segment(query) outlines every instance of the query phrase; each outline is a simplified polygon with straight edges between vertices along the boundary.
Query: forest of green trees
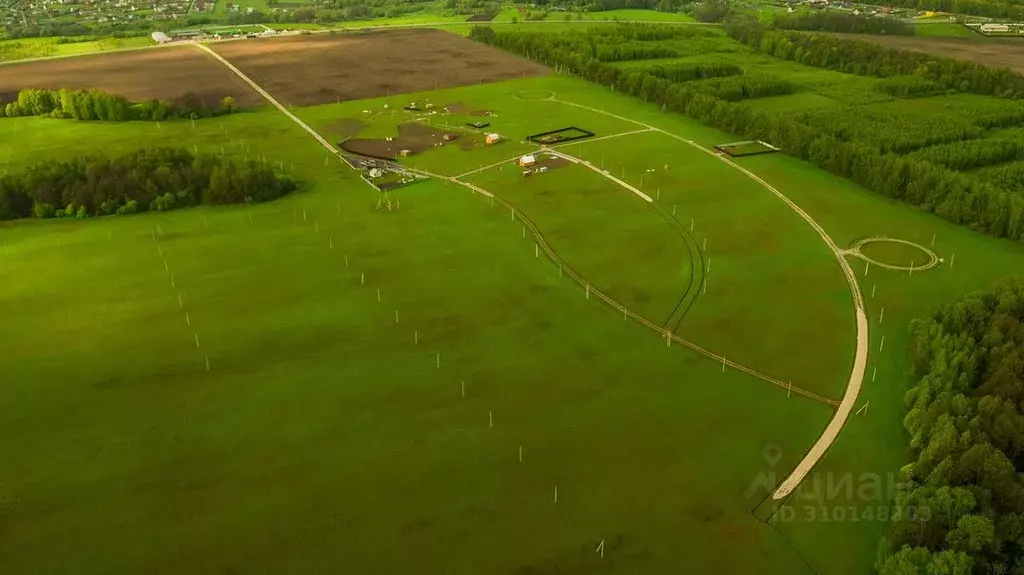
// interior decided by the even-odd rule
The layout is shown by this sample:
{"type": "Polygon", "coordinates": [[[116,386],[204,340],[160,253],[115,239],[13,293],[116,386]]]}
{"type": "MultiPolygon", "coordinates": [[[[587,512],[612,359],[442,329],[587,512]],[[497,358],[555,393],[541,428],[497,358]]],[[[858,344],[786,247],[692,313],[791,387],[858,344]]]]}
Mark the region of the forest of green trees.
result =
{"type": "Polygon", "coordinates": [[[892,535],[881,543],[878,567],[880,575],[919,573],[966,575],[974,573],[1017,575],[1024,571],[1024,436],[1024,284],[1007,280],[984,292],[975,293],[911,325],[910,354],[914,373],[905,397],[908,412],[903,422],[910,437],[912,461],[901,470],[902,482],[907,487],[896,495],[895,509],[926,509],[928,513],[895,514],[892,535]]]}
{"type": "Polygon", "coordinates": [[[990,68],[970,62],[939,57],[921,52],[895,50],[873,43],[821,34],[811,34],[767,29],[755,20],[737,17],[725,27],[729,36],[760,52],[777,58],[795,61],[806,65],[863,76],[885,77],[911,75],[932,81],[948,89],[1009,98],[1024,98],[1024,78],[1008,69],[990,68]]]}
{"type": "Polygon", "coordinates": [[[152,148],[139,150],[117,157],[88,155],[65,161],[45,161],[19,172],[0,176],[0,220],[28,218],[85,217],[116,214],[124,215],[151,210],[164,211],[204,204],[222,204],[262,202],[278,198],[297,189],[297,182],[278,174],[267,165],[255,162],[240,163],[221,156],[201,154],[195,155],[182,148],[152,148]]]}
{"type": "Polygon", "coordinates": [[[235,111],[234,99],[229,97],[223,99],[217,107],[206,106],[195,94],[188,94],[169,103],[155,99],[133,104],[120,96],[97,90],[77,90],[65,88],[58,90],[47,90],[28,88],[19,92],[16,100],[5,104],[0,101],[0,117],[43,116],[89,121],[93,120],[110,121],[146,120],[158,121],[187,118],[195,119],[231,113],[235,111]]]}
{"type": "Polygon", "coordinates": [[[856,15],[849,13],[830,11],[801,11],[793,13],[778,13],[773,16],[772,27],[779,29],[873,34],[888,35],[915,35],[914,25],[893,18],[856,15]]]}
{"type": "MultiPolygon", "coordinates": [[[[976,137],[984,126],[1013,124],[1023,118],[1024,108],[1014,106],[997,110],[982,108],[955,122],[949,119],[900,119],[897,115],[833,114],[823,120],[812,113],[784,114],[756,109],[731,100],[737,99],[735,90],[723,82],[740,76],[690,82],[676,82],[638,68],[620,68],[601,61],[600,56],[618,45],[630,45],[645,41],[666,42],[708,32],[679,27],[631,25],[557,33],[475,27],[469,37],[512,51],[644,100],[661,104],[664,110],[684,113],[702,122],[741,137],[769,141],[787,153],[853,181],[875,192],[916,205],[945,219],[991,235],[1024,241],[1024,196],[967,173],[956,172],[945,165],[906,153],[920,147],[976,137]]],[[[730,24],[731,34],[749,44],[764,47],[768,53],[793,56],[806,64],[883,77],[914,76],[954,91],[974,92],[1014,97],[1024,88],[1024,79],[1012,73],[920,54],[889,50],[871,44],[838,39],[828,36],[772,31],[747,21],[730,24]],[[787,39],[790,34],[800,37],[796,43],[787,39]]],[[[960,152],[966,154],[991,155],[984,145],[966,146],[960,152]]]]}

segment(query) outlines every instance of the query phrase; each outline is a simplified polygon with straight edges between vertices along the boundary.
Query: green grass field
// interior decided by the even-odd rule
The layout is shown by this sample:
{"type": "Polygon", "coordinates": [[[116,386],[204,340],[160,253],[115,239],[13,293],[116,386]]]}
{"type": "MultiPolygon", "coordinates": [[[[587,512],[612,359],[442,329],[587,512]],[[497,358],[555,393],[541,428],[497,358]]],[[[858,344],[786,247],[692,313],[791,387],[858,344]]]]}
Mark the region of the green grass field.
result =
{"type": "MultiPolygon", "coordinates": [[[[195,122],[101,124],[34,118],[0,119],[0,161],[8,171],[94,149],[114,154],[158,142],[244,157],[263,156],[303,182],[301,192],[269,204],[77,221],[25,221],[0,225],[0,337],[5,414],[0,421],[0,568],[9,573],[191,572],[335,572],[340,563],[362,572],[479,573],[668,573],[682,566],[700,573],[867,573],[886,521],[860,519],[864,509],[887,505],[889,495],[800,490],[782,506],[758,505],[768,492],[750,487],[763,472],[780,481],[824,429],[832,410],[683,349],[597,300],[559,273],[506,210],[458,185],[433,180],[394,192],[399,210],[376,210],[377,194],[277,110],[266,109],[195,122]]],[[[753,179],[690,143],[630,122],[647,123],[705,148],[738,139],[575,78],[549,77],[297,109],[294,113],[333,141],[343,120],[368,122],[364,137],[383,137],[411,117],[394,109],[414,100],[494,110],[491,128],[509,141],[468,151],[447,145],[404,160],[411,166],[468,180],[520,208],[550,243],[591,284],[659,325],[671,312],[691,273],[704,269],[708,284],[675,333],[748,366],[828,397],[840,397],[853,359],[854,333],[851,297],[833,255],[805,222],[753,179]],[[571,125],[614,138],[579,141],[558,149],[651,195],[651,204],[593,170],[573,164],[526,178],[510,163],[483,169],[535,149],[524,136],[571,125]],[[625,117],[617,118],[559,102],[532,99],[546,94],[625,117]],[[706,261],[693,263],[686,255],[698,243],[706,261]]],[[[908,321],[1024,265],[1024,247],[972,233],[912,208],[876,196],[791,158],[774,154],[736,159],[805,209],[842,248],[866,236],[890,236],[929,245],[952,265],[913,275],[855,265],[870,310],[872,348],[861,403],[871,410],[853,417],[809,483],[883,476],[904,464],[901,419],[908,321]]],[[[799,77],[808,89],[785,98],[829,97],[809,87],[855,85],[842,74],[799,77]]],[[[462,124],[469,116],[430,117],[430,123],[462,124]]]]}
{"type": "Polygon", "coordinates": [[[963,25],[955,23],[920,23],[914,27],[914,35],[921,37],[932,37],[941,38],[945,37],[956,38],[968,38],[983,39],[984,37],[963,25]]]}
{"type": "MultiPolygon", "coordinates": [[[[724,531],[756,543],[748,566],[767,560],[784,572],[798,565],[781,540],[754,523],[741,494],[758,468],[763,441],[787,445],[787,465],[828,418],[828,410],[811,402],[787,401],[783,393],[682,350],[664,348],[656,335],[590,300],[562,278],[494,207],[466,191],[428,182],[403,191],[400,213],[374,212],[374,192],[332,162],[325,167],[316,143],[274,111],[263,111],[189,124],[162,123],[162,137],[204,150],[265,154],[310,183],[300,195],[273,204],[77,222],[26,222],[2,227],[8,265],[3,266],[5,372],[11,374],[4,398],[19,416],[3,421],[5,519],[20,526],[4,543],[3,564],[8,572],[138,570],[155,562],[172,571],[251,565],[274,570],[324,570],[342,560],[364,569],[396,572],[416,561],[426,571],[494,572],[534,568],[585,572],[601,566],[592,546],[606,539],[611,563],[634,572],[659,573],[678,558],[681,531],[692,554],[718,548],[699,562],[712,570],[737,565],[724,531]],[[726,412],[747,423],[694,445],[692,438],[726,412]],[[42,552],[61,534],[79,534],[58,553],[42,552]],[[737,410],[735,396],[756,398],[737,410]],[[508,538],[521,543],[496,552],[508,538]],[[282,539],[280,525],[295,525],[282,539]]],[[[15,141],[0,152],[14,167],[67,153],[84,137],[113,153],[155,137],[150,124],[101,125],[22,118],[15,141]]],[[[15,120],[3,120],[0,129],[11,134],[15,120]]]]}
{"type": "Polygon", "coordinates": [[[77,39],[67,42],[60,42],[55,38],[32,38],[0,41],[0,62],[49,57],[72,56],[92,53],[136,48],[155,45],[149,36],[128,38],[105,38],[93,40],[77,39]]]}

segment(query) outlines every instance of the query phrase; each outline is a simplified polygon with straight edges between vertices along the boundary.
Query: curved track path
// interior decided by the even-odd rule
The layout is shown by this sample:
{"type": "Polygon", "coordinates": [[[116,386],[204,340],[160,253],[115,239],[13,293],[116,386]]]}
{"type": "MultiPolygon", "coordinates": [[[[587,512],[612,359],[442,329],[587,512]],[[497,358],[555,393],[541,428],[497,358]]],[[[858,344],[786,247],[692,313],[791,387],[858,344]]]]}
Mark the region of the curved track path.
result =
{"type": "Polygon", "coordinates": [[[584,109],[612,117],[665,134],[717,158],[741,172],[775,195],[812,227],[831,251],[846,278],[853,300],[856,325],[856,348],[854,362],[844,394],[834,415],[820,437],[794,469],[772,493],[772,498],[776,500],[785,498],[794,490],[821,459],[838,436],[853,409],[866,373],[869,347],[869,331],[863,295],[854,272],[845,257],[845,253],[816,221],[796,204],[781,192],[753,173],[733,161],[691,141],[656,127],[599,109],[562,100],[552,97],[547,100],[584,109]]]}
{"type": "MultiPolygon", "coordinates": [[[[864,308],[863,297],[853,271],[844,257],[843,253],[821,226],[786,196],[747,169],[691,141],[653,126],[599,109],[552,98],[546,100],[585,109],[635,124],[649,130],[662,133],[718,158],[747,175],[777,196],[807,222],[816,231],[833,253],[843,270],[853,295],[857,325],[857,347],[853,369],[843,397],[826,429],[797,466],[777,488],[772,497],[777,500],[788,496],[800,483],[823,456],[838,435],[852,411],[866,371],[868,351],[868,324],[864,308]]],[[[533,223],[509,203],[474,185],[459,179],[401,166],[406,171],[452,182],[497,201],[512,211],[531,232],[539,248],[576,282],[610,306],[622,310],[624,317],[629,317],[662,334],[669,346],[674,341],[697,352],[732,368],[814,400],[836,406],[835,400],[804,390],[735,362],[677,336],[670,331],[632,312],[605,294],[594,288],[573,270],[550,246],[533,223]]],[[[331,143],[290,111],[259,85],[227,60],[203,44],[193,44],[199,49],[206,52],[225,66],[320,143],[326,150],[341,160],[342,155],[331,143]]],[[[649,202],[654,201],[641,191],[620,180],[613,179],[649,202]]],[[[584,161],[565,154],[578,164],[584,161]]]]}
{"type": "Polygon", "coordinates": [[[844,253],[851,256],[856,257],[873,265],[886,269],[897,271],[927,271],[937,267],[943,261],[933,250],[911,241],[883,236],[873,236],[855,241],[844,253]],[[870,257],[863,253],[862,248],[871,243],[883,243],[885,242],[901,244],[913,247],[921,251],[927,259],[925,263],[918,265],[913,262],[909,266],[903,265],[889,264],[870,257]]]}

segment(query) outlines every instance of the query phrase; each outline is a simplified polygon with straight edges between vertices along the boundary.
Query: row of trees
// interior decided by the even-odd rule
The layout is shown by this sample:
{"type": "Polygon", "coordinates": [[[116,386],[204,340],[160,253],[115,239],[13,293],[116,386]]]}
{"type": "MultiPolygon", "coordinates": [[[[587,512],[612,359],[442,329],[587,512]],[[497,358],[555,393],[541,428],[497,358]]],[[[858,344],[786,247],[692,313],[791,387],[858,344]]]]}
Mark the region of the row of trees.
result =
{"type": "Polygon", "coordinates": [[[882,79],[876,83],[875,88],[881,92],[897,98],[905,98],[922,97],[939,94],[947,91],[936,82],[917,76],[898,75],[882,79]]]}
{"type": "Polygon", "coordinates": [[[739,75],[743,73],[742,69],[733,63],[717,62],[699,63],[686,62],[672,64],[647,66],[642,69],[647,73],[673,82],[682,82],[739,75]]]}
{"type": "Polygon", "coordinates": [[[1024,415],[1024,283],[1006,281],[987,291],[973,294],[910,326],[910,352],[914,376],[905,397],[908,412],[903,422],[909,434],[912,462],[901,470],[903,484],[910,486],[896,495],[896,508],[928,509],[930,513],[896,516],[890,539],[882,541],[878,565],[879,575],[900,575],[908,573],[993,573],[1016,574],[1024,572],[1024,415]]]}
{"type": "Polygon", "coordinates": [[[1024,158],[1024,142],[1014,139],[987,138],[974,140],[960,141],[929,147],[913,153],[915,157],[959,171],[967,170],[1011,161],[1024,158]]]}
{"type": "Polygon", "coordinates": [[[777,29],[838,32],[889,35],[903,35],[910,36],[915,34],[914,26],[905,22],[891,18],[871,17],[827,10],[828,11],[803,11],[791,13],[781,13],[774,16],[772,23],[773,27],[777,29]]]}
{"type": "Polygon", "coordinates": [[[278,198],[297,189],[296,182],[275,172],[265,164],[253,162],[239,163],[221,156],[201,154],[195,155],[182,148],[154,148],[138,150],[118,157],[89,155],[66,161],[46,161],[20,172],[0,176],[0,220],[35,217],[42,218],[73,216],[82,217],[117,214],[128,214],[149,210],[163,211],[203,204],[223,204],[261,202],[278,198]]]}
{"type": "Polygon", "coordinates": [[[89,121],[93,120],[110,121],[147,120],[159,121],[170,119],[211,117],[231,113],[235,110],[234,99],[230,97],[223,98],[219,106],[208,107],[195,94],[188,94],[172,102],[166,102],[154,99],[134,104],[120,96],[97,90],[77,90],[65,88],[58,90],[45,90],[28,88],[19,92],[16,100],[0,106],[0,117],[43,116],[89,121]]]}
{"type": "Polygon", "coordinates": [[[1010,98],[1024,98],[1024,77],[1007,69],[996,69],[969,62],[939,57],[923,53],[891,49],[872,43],[826,35],[774,30],[769,30],[752,18],[733,18],[725,27],[727,34],[766,55],[799,62],[811,66],[864,76],[886,77],[914,75],[934,82],[947,89],[1010,98]]]}
{"type": "Polygon", "coordinates": [[[979,171],[977,176],[1005,189],[1014,190],[1019,192],[1024,191],[1024,160],[1021,160],[987,168],[979,171]]]}
{"type": "Polygon", "coordinates": [[[790,113],[785,118],[808,126],[819,132],[828,134],[844,142],[856,142],[884,153],[906,154],[922,148],[946,143],[980,138],[985,130],[965,119],[948,114],[866,108],[847,107],[835,109],[821,109],[790,113]]]}
{"type": "Polygon", "coordinates": [[[747,99],[789,94],[795,92],[795,86],[790,82],[778,77],[766,74],[747,74],[706,80],[695,83],[693,88],[702,93],[709,94],[719,99],[732,102],[747,99]]]}
{"type": "MultiPolygon", "coordinates": [[[[580,43],[567,44],[560,42],[556,33],[507,30],[500,33],[490,28],[476,27],[471,32],[470,37],[535,59],[636,97],[661,104],[665,110],[683,113],[707,124],[742,137],[772,142],[783,151],[884,195],[911,203],[951,221],[991,235],[1024,241],[1024,197],[925,160],[882,150],[879,146],[844,140],[818,124],[809,124],[796,118],[726,101],[700,89],[697,82],[674,82],[647,73],[642,69],[623,69],[592,59],[586,51],[577,52],[570,49],[580,43]]],[[[622,35],[636,27],[621,27],[622,35]]]]}

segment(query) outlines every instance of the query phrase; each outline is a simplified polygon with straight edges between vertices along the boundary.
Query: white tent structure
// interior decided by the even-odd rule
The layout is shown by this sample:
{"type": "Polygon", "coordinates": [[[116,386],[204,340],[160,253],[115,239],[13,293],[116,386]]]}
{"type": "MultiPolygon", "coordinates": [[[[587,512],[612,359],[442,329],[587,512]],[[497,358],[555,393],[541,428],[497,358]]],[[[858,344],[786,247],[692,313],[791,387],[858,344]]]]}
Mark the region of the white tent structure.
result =
{"type": "Polygon", "coordinates": [[[173,40],[170,37],[164,33],[160,31],[156,31],[151,34],[151,38],[159,44],[167,43],[173,40]]]}

